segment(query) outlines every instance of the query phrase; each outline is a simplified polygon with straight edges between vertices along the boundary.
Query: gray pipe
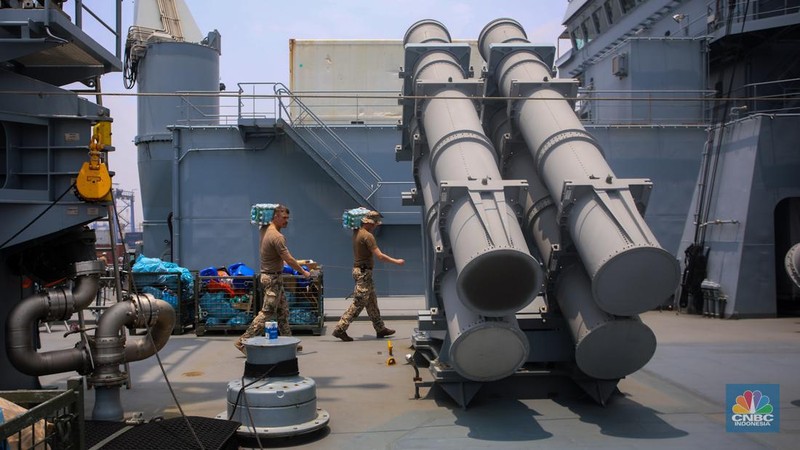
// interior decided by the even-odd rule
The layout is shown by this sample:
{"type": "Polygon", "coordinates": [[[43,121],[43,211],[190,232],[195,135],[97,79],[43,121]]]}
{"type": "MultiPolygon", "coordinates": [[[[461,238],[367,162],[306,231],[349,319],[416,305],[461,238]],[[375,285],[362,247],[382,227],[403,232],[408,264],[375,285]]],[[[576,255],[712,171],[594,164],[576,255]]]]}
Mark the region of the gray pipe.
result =
{"type": "Polygon", "coordinates": [[[138,303],[137,314],[133,327],[150,327],[150,337],[144,336],[126,344],[124,356],[126,363],[146,359],[165,346],[173,331],[176,319],[175,309],[166,301],[145,295],[140,295],[134,300],[138,303]]]}
{"type": "Polygon", "coordinates": [[[95,369],[89,380],[95,385],[117,384],[126,378],[118,367],[124,363],[146,359],[162,348],[170,337],[175,321],[175,311],[168,303],[149,294],[133,295],[130,300],[117,303],[107,309],[99,319],[93,346],[95,369]],[[129,327],[150,327],[150,335],[126,340],[121,331],[124,326],[129,327]]]}
{"type": "Polygon", "coordinates": [[[126,381],[126,374],[119,369],[122,364],[148,358],[164,347],[172,332],[175,320],[175,311],[168,303],[149,294],[134,295],[129,301],[120,302],[108,308],[100,318],[92,345],[95,364],[95,369],[88,381],[95,386],[96,397],[92,415],[93,420],[118,421],[123,420],[123,410],[119,394],[120,386],[126,381]],[[150,331],[147,335],[127,340],[121,332],[123,327],[148,327],[150,331]]]}
{"type": "MultiPolygon", "coordinates": [[[[438,187],[467,188],[460,191],[450,190],[446,204],[440,205],[440,213],[447,216],[438,218],[446,227],[457,275],[456,285],[459,298],[473,311],[481,315],[502,317],[516,312],[531,302],[538,293],[543,279],[541,267],[528,251],[514,211],[506,202],[501,193],[499,202],[492,189],[502,186],[493,147],[484,133],[472,99],[458,88],[458,83],[465,84],[467,78],[453,54],[440,47],[429,50],[418,59],[413,71],[415,95],[433,97],[421,101],[418,118],[423,129],[428,148],[432,175],[438,187]],[[424,83],[435,86],[433,94],[424,92],[424,83]]],[[[435,43],[450,43],[449,34],[441,23],[425,19],[412,25],[405,35],[404,44],[435,43]]]]}
{"type": "MultiPolygon", "coordinates": [[[[522,96],[513,119],[532,154],[536,169],[554,200],[561,202],[566,182],[579,186],[592,186],[589,190],[574,190],[565,205],[572,206],[566,220],[570,235],[592,281],[593,298],[603,310],[616,315],[632,315],[649,310],[665,302],[675,291],[679,278],[679,264],[673,256],[661,248],[638,211],[629,189],[618,187],[616,177],[606,162],[598,145],[585,130],[569,104],[559,92],[547,85],[551,75],[548,67],[531,50],[520,48],[509,53],[501,59],[494,74],[501,96],[522,96]]],[[[510,19],[497,19],[486,26],[481,33],[478,42],[481,54],[488,62],[493,44],[528,42],[520,24],[510,19]]]]}
{"type": "Polygon", "coordinates": [[[174,152],[172,166],[172,224],[172,234],[170,237],[170,261],[176,264],[180,264],[180,237],[181,215],[180,171],[181,151],[181,134],[179,129],[173,129],[173,150],[174,152]]]}
{"type": "Polygon", "coordinates": [[[10,361],[19,371],[32,376],[38,376],[73,371],[86,374],[92,371],[92,361],[96,365],[89,380],[98,388],[93,416],[97,420],[122,420],[122,410],[119,398],[119,387],[127,378],[118,368],[122,363],[145,359],[163,347],[171,334],[175,320],[175,311],[167,302],[155,299],[149,295],[134,296],[133,301],[120,302],[108,308],[100,318],[94,339],[90,340],[91,351],[81,344],[74,348],[38,353],[33,344],[34,330],[40,321],[46,322],[69,319],[74,313],[87,308],[96,297],[101,273],[105,270],[103,262],[94,260],[74,263],[74,287],[70,290],[62,288],[54,288],[27,298],[14,307],[8,317],[6,325],[7,353],[10,361]],[[150,334],[126,344],[120,333],[121,327],[125,326],[152,327],[150,334]]]}
{"type": "Polygon", "coordinates": [[[100,275],[105,269],[102,262],[94,260],[75,263],[73,269],[75,276],[73,289],[53,288],[26,298],[14,307],[7,317],[6,328],[7,353],[10,361],[20,372],[33,376],[37,376],[70,371],[76,371],[84,375],[91,370],[91,359],[87,349],[82,346],[39,353],[34,346],[33,337],[39,322],[67,320],[76,312],[84,309],[95,299],[99,284],[100,275]]]}

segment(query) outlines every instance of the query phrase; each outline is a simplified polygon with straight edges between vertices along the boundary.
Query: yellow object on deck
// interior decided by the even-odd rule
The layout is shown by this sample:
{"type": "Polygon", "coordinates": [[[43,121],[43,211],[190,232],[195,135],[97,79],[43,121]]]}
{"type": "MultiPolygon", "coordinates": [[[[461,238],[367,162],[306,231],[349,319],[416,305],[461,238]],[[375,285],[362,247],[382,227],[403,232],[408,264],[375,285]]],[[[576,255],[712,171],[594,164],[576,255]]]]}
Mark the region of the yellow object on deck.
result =
{"type": "Polygon", "coordinates": [[[394,365],[396,362],[394,357],[393,356],[393,348],[392,341],[388,339],[387,344],[389,355],[389,357],[386,362],[387,365],[394,365]]]}
{"type": "Polygon", "coordinates": [[[112,183],[110,174],[105,163],[101,161],[100,155],[102,151],[111,145],[111,131],[109,122],[101,122],[93,127],[93,133],[89,147],[89,161],[83,163],[76,180],[76,190],[78,195],[85,201],[110,201],[112,183]]]}

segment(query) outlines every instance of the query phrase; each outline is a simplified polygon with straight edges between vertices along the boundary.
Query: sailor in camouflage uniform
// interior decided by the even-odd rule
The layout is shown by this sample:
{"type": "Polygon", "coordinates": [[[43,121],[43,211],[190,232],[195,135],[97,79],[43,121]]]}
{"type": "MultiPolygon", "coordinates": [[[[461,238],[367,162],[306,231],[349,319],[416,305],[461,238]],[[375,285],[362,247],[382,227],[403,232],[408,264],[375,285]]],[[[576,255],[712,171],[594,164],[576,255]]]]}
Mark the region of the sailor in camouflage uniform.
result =
{"type": "Polygon", "coordinates": [[[343,341],[348,342],[353,340],[346,331],[352,322],[365,308],[378,338],[394,335],[395,331],[386,327],[380,315],[373,279],[374,258],[399,265],[404,265],[404,259],[393,258],[381,252],[372,231],[381,223],[382,215],[376,211],[370,211],[361,220],[362,226],[358,229],[353,231],[353,243],[354,265],[352,273],[355,283],[355,288],[353,294],[353,302],[342,316],[332,334],[343,341]]]}
{"type": "MultiPolygon", "coordinates": [[[[260,230],[260,283],[264,289],[262,308],[245,332],[235,342],[235,347],[244,353],[244,340],[255,336],[263,336],[266,321],[275,314],[281,336],[292,336],[289,324],[289,310],[283,287],[282,276],[284,262],[294,269],[307,279],[311,274],[303,268],[290,253],[286,245],[285,239],[280,230],[288,226],[289,216],[289,209],[282,205],[275,207],[271,222],[266,226],[262,226],[260,230]]],[[[303,346],[298,345],[296,350],[301,351],[303,346]]]]}

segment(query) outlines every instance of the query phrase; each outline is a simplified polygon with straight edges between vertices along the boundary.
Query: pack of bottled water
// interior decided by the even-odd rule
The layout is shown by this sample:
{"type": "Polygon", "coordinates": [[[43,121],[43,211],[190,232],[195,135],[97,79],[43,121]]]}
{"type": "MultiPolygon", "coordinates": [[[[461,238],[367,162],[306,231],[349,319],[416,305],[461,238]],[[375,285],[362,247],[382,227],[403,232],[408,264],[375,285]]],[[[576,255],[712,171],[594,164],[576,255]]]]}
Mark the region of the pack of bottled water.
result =
{"type": "Polygon", "coordinates": [[[315,325],[319,323],[319,316],[316,310],[307,309],[291,309],[290,307],[289,323],[293,325],[315,325]]]}
{"type": "Polygon", "coordinates": [[[348,229],[357,229],[361,227],[361,220],[370,210],[366,208],[362,207],[351,209],[345,211],[342,216],[342,220],[343,228],[348,229]]]}
{"type": "Polygon", "coordinates": [[[279,205],[270,203],[261,203],[259,204],[255,204],[251,206],[250,220],[252,224],[260,225],[268,225],[273,218],[274,210],[279,205]]]}

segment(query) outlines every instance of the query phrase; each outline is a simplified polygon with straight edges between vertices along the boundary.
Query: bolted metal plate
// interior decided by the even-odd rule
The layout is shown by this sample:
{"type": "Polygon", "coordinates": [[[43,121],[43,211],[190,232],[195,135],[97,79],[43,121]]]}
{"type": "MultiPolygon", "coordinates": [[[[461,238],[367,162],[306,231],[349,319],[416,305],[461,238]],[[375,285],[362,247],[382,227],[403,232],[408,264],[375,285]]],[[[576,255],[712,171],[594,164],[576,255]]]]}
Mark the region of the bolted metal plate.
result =
{"type": "Polygon", "coordinates": [[[316,396],[316,384],[313,379],[300,376],[286,377],[268,378],[248,386],[252,379],[244,378],[246,388],[241,395],[239,393],[242,387],[242,380],[233,380],[228,383],[227,398],[229,404],[235,404],[238,397],[240,405],[243,401],[240,396],[246,396],[248,404],[252,407],[274,407],[294,405],[314,400],[316,396]]]}
{"type": "MultiPolygon", "coordinates": [[[[330,414],[326,411],[317,407],[315,417],[311,420],[293,425],[281,426],[256,426],[256,427],[241,425],[236,433],[245,437],[253,437],[258,436],[261,438],[294,436],[309,433],[321,429],[327,425],[330,420],[330,414]]],[[[218,418],[226,418],[228,414],[223,412],[216,416],[218,418]]]]}

